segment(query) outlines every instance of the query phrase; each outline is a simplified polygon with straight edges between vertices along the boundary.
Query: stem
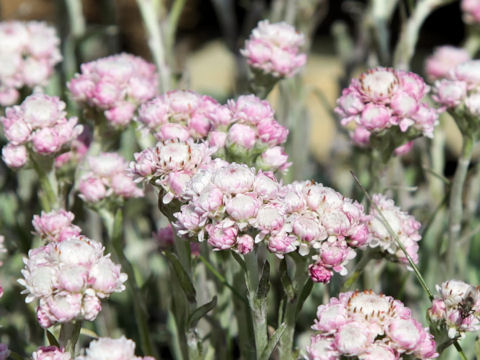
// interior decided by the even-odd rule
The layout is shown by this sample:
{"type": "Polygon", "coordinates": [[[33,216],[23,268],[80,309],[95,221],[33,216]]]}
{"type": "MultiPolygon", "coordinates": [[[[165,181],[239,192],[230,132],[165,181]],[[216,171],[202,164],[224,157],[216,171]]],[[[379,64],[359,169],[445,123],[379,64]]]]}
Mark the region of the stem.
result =
{"type": "Polygon", "coordinates": [[[467,358],[463,351],[463,350],[457,340],[455,340],[453,344],[457,351],[460,356],[461,359],[463,360],[467,360],[467,358]]]}
{"type": "Polygon", "coordinates": [[[223,276],[209,263],[207,259],[206,259],[201,255],[196,256],[201,260],[209,271],[224,285],[230,289],[233,293],[235,295],[243,302],[247,305],[248,305],[248,300],[242,295],[226,280],[224,276],[223,276]]]}
{"type": "Polygon", "coordinates": [[[454,0],[422,0],[417,2],[417,4],[411,16],[403,26],[401,34],[394,53],[394,67],[404,70],[408,70],[410,61],[413,56],[418,39],[419,31],[425,20],[436,8],[449,3],[454,0]]]}
{"type": "Polygon", "coordinates": [[[64,350],[68,352],[74,357],[75,355],[75,347],[79,337],[82,323],[81,321],[75,321],[73,322],[69,322],[61,325],[60,333],[59,338],[59,344],[66,349],[64,350]]]}
{"type": "Polygon", "coordinates": [[[42,162],[41,164],[39,160],[35,159],[35,155],[31,154],[30,158],[34,169],[37,174],[40,185],[43,192],[43,196],[42,207],[44,211],[50,211],[58,207],[58,195],[57,184],[54,167],[52,158],[42,162]],[[46,167],[48,170],[44,171],[46,167]]]}
{"type": "Polygon", "coordinates": [[[447,274],[450,278],[455,275],[455,263],[459,237],[461,230],[461,224],[463,216],[463,193],[464,185],[473,150],[475,143],[473,137],[464,134],[463,139],[462,152],[458,162],[451,188],[449,204],[449,220],[448,243],[447,253],[445,254],[446,258],[447,274]]]}
{"type": "Polygon", "coordinates": [[[157,67],[159,74],[159,88],[160,92],[165,92],[170,89],[170,70],[167,62],[165,45],[160,24],[159,11],[161,5],[156,0],[137,0],[138,7],[139,7],[145,28],[149,38],[148,43],[154,61],[157,67]]]}
{"type": "Polygon", "coordinates": [[[248,294],[248,299],[250,306],[252,320],[254,333],[256,354],[258,360],[268,343],[266,312],[266,303],[265,299],[258,299],[256,296],[257,290],[259,283],[259,274],[258,263],[256,253],[252,251],[244,256],[246,268],[246,279],[248,294]]]}
{"type": "Polygon", "coordinates": [[[286,306],[283,323],[286,323],[286,329],[281,337],[278,345],[279,359],[282,360],[289,360],[295,358],[293,351],[295,328],[297,315],[300,310],[299,307],[299,301],[301,301],[300,295],[308,284],[308,273],[306,269],[306,262],[304,257],[294,257],[292,256],[295,261],[295,279],[294,284],[296,284],[295,289],[295,298],[290,300],[288,299],[285,300],[286,306]]]}
{"type": "Polygon", "coordinates": [[[123,250],[122,235],[123,214],[121,209],[118,209],[114,217],[112,213],[105,209],[100,209],[99,212],[102,219],[107,230],[108,236],[113,249],[123,268],[128,275],[127,286],[133,301],[134,312],[140,339],[142,351],[147,355],[158,357],[153,347],[147,320],[148,316],[145,303],[138,285],[136,281],[135,275],[133,267],[125,255],[123,250]]]}

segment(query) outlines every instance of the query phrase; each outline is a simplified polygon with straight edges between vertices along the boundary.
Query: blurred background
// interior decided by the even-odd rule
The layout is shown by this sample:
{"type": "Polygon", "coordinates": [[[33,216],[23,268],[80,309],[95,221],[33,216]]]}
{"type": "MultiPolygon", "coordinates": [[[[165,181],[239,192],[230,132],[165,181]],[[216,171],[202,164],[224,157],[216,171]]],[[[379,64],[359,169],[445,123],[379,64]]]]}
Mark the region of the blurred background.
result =
{"type": "MultiPolygon", "coordinates": [[[[179,22],[175,50],[175,72],[185,74],[182,86],[223,99],[235,91],[234,87],[236,67],[236,58],[244,40],[258,21],[266,16],[274,1],[252,0],[186,0],[179,22]]],[[[339,47],[347,34],[357,47],[362,46],[360,27],[364,10],[368,5],[366,1],[332,0],[321,0],[315,14],[317,18],[312,43],[311,54],[302,77],[305,85],[319,90],[330,106],[334,107],[334,102],[346,80],[343,76],[345,64],[339,58],[339,47]]],[[[79,54],[82,62],[123,51],[130,52],[152,60],[140,12],[136,0],[83,0],[82,5],[87,27],[86,38],[82,43],[83,50],[79,54]]],[[[447,44],[459,46],[465,36],[459,3],[455,1],[438,9],[425,21],[412,63],[412,70],[422,75],[424,58],[433,52],[434,47],[447,44]]],[[[67,37],[69,26],[64,1],[54,0],[0,0],[0,12],[2,19],[35,20],[45,20],[56,25],[63,37],[67,37]]],[[[335,121],[326,105],[313,91],[306,97],[311,126],[309,146],[314,159],[320,163],[326,162],[332,149],[335,127],[335,121]]],[[[447,121],[446,125],[449,149],[457,153],[460,147],[459,135],[455,126],[447,121]]],[[[400,30],[402,17],[401,8],[393,15],[390,27],[390,38],[391,48],[395,44],[400,30]]],[[[275,103],[275,92],[269,98],[275,103]]],[[[166,1],[167,12],[172,2],[166,1]]],[[[277,4],[288,0],[277,1],[277,4]]]]}

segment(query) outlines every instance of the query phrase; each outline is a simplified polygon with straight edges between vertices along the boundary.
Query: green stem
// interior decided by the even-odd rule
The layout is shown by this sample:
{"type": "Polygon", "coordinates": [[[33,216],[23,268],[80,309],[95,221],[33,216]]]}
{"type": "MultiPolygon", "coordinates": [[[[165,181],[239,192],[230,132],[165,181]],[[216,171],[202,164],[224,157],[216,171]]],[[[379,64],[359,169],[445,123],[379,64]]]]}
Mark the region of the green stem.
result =
{"type": "Polygon", "coordinates": [[[462,152],[458,162],[451,188],[449,203],[449,220],[448,243],[447,251],[445,255],[446,259],[447,274],[451,279],[455,274],[455,262],[457,257],[458,243],[460,237],[463,214],[463,191],[468,169],[470,163],[475,142],[472,136],[464,135],[463,138],[462,152]]]}
{"type": "Polygon", "coordinates": [[[241,301],[248,305],[248,300],[242,295],[226,280],[224,276],[223,276],[209,263],[207,259],[201,255],[196,256],[202,261],[206,267],[220,282],[231,290],[233,294],[237,296],[241,301]]]}
{"type": "Polygon", "coordinates": [[[295,287],[294,292],[296,297],[292,299],[285,298],[286,307],[283,322],[287,325],[279,341],[278,347],[279,359],[282,360],[289,360],[295,358],[293,352],[295,328],[297,315],[300,310],[299,306],[302,305],[298,302],[303,301],[300,296],[306,286],[308,286],[308,275],[305,258],[298,256],[299,257],[291,256],[295,261],[295,282],[294,280],[295,287]]]}
{"type": "Polygon", "coordinates": [[[74,358],[75,354],[75,347],[79,337],[81,329],[82,321],[75,321],[73,322],[69,322],[61,325],[60,333],[59,338],[59,344],[66,349],[65,351],[70,353],[74,358]]]}
{"type": "Polygon", "coordinates": [[[30,159],[34,169],[37,174],[40,185],[43,192],[43,197],[42,206],[44,211],[51,211],[59,206],[58,201],[57,181],[56,180],[55,171],[53,163],[53,159],[49,159],[46,161],[41,161],[37,160],[33,154],[31,153],[30,159]]]}
{"type": "Polygon", "coordinates": [[[123,233],[122,229],[123,219],[123,214],[121,209],[117,210],[115,215],[105,209],[100,209],[99,212],[107,231],[112,247],[124,270],[128,274],[127,287],[129,292],[132,297],[135,317],[138,329],[142,350],[145,355],[156,356],[154,357],[159,358],[153,347],[147,320],[148,316],[145,303],[135,277],[135,273],[133,267],[125,255],[123,250],[122,237],[123,233]]]}
{"type": "Polygon", "coordinates": [[[455,340],[453,344],[457,351],[460,356],[461,359],[463,360],[467,360],[467,358],[463,351],[463,350],[457,340],[455,340]]]}
{"type": "Polygon", "coordinates": [[[248,300],[250,307],[254,333],[256,354],[258,360],[268,343],[266,304],[266,299],[258,299],[256,296],[259,283],[259,271],[256,251],[252,251],[244,256],[246,268],[246,279],[248,295],[248,300]]]}

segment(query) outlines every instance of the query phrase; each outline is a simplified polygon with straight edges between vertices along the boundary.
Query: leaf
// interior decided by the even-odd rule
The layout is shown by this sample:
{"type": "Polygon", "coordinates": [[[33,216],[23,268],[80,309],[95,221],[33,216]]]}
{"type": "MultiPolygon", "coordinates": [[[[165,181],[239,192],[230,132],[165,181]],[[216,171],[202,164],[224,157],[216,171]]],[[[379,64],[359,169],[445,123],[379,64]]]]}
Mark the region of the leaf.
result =
{"type": "Polygon", "coordinates": [[[237,262],[242,268],[245,273],[246,271],[246,265],[244,260],[235,252],[231,252],[232,255],[237,262]]]}
{"type": "Polygon", "coordinates": [[[199,320],[203,317],[217,305],[217,296],[214,296],[212,300],[209,302],[197,308],[191,315],[189,320],[189,324],[190,328],[191,328],[195,327],[199,320]]]}
{"type": "Polygon", "coordinates": [[[280,279],[286,294],[287,294],[288,300],[289,302],[295,299],[295,291],[290,277],[287,270],[287,263],[285,259],[281,262],[280,267],[280,279]]]}
{"type": "Polygon", "coordinates": [[[49,344],[49,345],[53,346],[60,347],[59,343],[55,336],[48,330],[46,330],[46,334],[49,344]]]}
{"type": "Polygon", "coordinates": [[[93,338],[99,338],[99,336],[92,330],[85,328],[81,328],[80,333],[82,335],[87,336],[93,338]]]}
{"type": "Polygon", "coordinates": [[[262,273],[258,287],[256,297],[259,299],[265,299],[267,295],[270,288],[270,266],[268,260],[266,260],[263,268],[262,273]]]}
{"type": "Polygon", "coordinates": [[[273,334],[270,339],[266,347],[263,351],[261,355],[260,360],[266,360],[270,359],[271,355],[283,334],[287,327],[287,325],[284,321],[277,329],[273,334]]]}
{"type": "Polygon", "coordinates": [[[175,254],[169,251],[165,250],[164,253],[168,259],[170,264],[175,272],[181,286],[189,302],[196,302],[196,292],[194,287],[190,279],[188,274],[183,267],[175,254]]]}
{"type": "Polygon", "coordinates": [[[302,308],[305,301],[311,292],[312,289],[314,284],[311,278],[308,278],[308,279],[302,291],[298,300],[296,311],[296,314],[298,314],[302,308]]]}

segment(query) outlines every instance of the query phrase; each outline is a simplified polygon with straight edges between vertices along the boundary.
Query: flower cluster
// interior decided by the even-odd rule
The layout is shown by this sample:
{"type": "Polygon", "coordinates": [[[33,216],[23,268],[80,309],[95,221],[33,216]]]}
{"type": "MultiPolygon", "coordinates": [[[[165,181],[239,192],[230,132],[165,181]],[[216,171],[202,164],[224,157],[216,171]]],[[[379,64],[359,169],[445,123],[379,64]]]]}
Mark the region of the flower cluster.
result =
{"type": "MultiPolygon", "coordinates": [[[[85,351],[85,355],[76,357],[75,360],[154,360],[154,357],[139,357],[135,356],[135,348],[136,346],[134,342],[122,336],[123,337],[117,339],[105,338],[100,338],[91,342],[85,351]]],[[[32,355],[33,360],[72,360],[71,355],[62,348],[59,348],[55,346],[49,346],[45,347],[41,347],[35,352],[32,355]]]]}
{"type": "Polygon", "coordinates": [[[465,49],[452,46],[443,46],[436,48],[431,56],[427,58],[425,65],[425,71],[427,75],[428,79],[432,81],[448,77],[450,71],[458,65],[464,62],[471,60],[469,53],[465,49]]]}
{"type": "Polygon", "coordinates": [[[456,280],[450,280],[436,286],[438,294],[433,301],[432,307],[428,309],[428,316],[433,325],[439,329],[446,329],[450,338],[455,338],[462,335],[466,332],[470,332],[480,330],[480,292],[479,287],[472,286],[462,281],[456,280]]]}
{"type": "Polygon", "coordinates": [[[300,52],[300,48],[304,43],[304,35],[296,31],[294,27],[284,22],[271,24],[267,19],[259,22],[257,26],[252,32],[249,39],[245,43],[245,48],[241,50],[241,54],[246,58],[249,65],[254,69],[275,77],[289,77],[295,74],[306,62],[306,55],[300,52]]]}
{"type": "Polygon", "coordinates": [[[441,110],[449,109],[457,112],[456,121],[461,117],[467,121],[461,122],[457,121],[461,131],[465,133],[476,133],[479,129],[479,125],[477,118],[480,114],[480,60],[470,60],[460,64],[450,71],[449,76],[446,78],[435,82],[433,99],[441,106],[441,110]]]}
{"type": "Polygon", "coordinates": [[[64,351],[66,350],[62,349],[61,349],[55,346],[42,346],[36,351],[32,354],[32,359],[35,360],[72,360],[70,353],[64,351]]]}
{"type": "Polygon", "coordinates": [[[0,119],[3,124],[5,136],[9,142],[2,150],[2,157],[5,163],[10,167],[15,168],[19,168],[25,165],[28,159],[28,151],[44,156],[57,154],[79,135],[82,131],[82,126],[77,124],[77,118],[66,119],[66,114],[64,110],[66,105],[59,98],[42,94],[35,94],[28,97],[19,105],[7,108],[5,112],[5,116],[0,119]]]}
{"type": "Polygon", "coordinates": [[[74,219],[74,214],[61,208],[60,210],[46,213],[42,211],[41,215],[34,215],[32,223],[35,230],[35,234],[48,242],[60,242],[68,238],[78,236],[81,234],[81,230],[78,226],[71,224],[74,219]]]}
{"type": "Polygon", "coordinates": [[[177,90],[173,90],[155,98],[147,102],[140,107],[138,113],[138,119],[142,125],[149,129],[155,136],[158,140],[163,141],[175,139],[185,141],[191,138],[198,140],[207,138],[211,130],[219,124],[230,123],[230,117],[227,109],[212,98],[192,91],[177,90]]]}
{"type": "Polygon", "coordinates": [[[163,203],[168,204],[175,198],[179,200],[183,199],[185,192],[186,185],[191,179],[194,174],[201,168],[212,161],[210,155],[214,150],[208,147],[207,143],[196,143],[191,139],[184,141],[170,140],[158,143],[154,148],[148,148],[139,153],[134,154],[134,160],[130,164],[131,171],[138,181],[148,181],[161,187],[163,194],[163,203]]]}
{"type": "Polygon", "coordinates": [[[103,113],[108,122],[115,127],[124,127],[133,119],[135,111],[140,104],[154,97],[157,92],[157,77],[155,67],[141,58],[124,53],[81,64],[81,73],[76,75],[67,85],[74,99],[87,105],[103,113]]]}
{"type": "Polygon", "coordinates": [[[217,156],[232,158],[240,162],[249,163],[266,170],[284,170],[289,167],[288,157],[281,146],[287,140],[288,130],[277,122],[274,117],[274,111],[268,102],[260,99],[253,95],[240,96],[237,100],[229,100],[227,105],[220,105],[214,99],[189,91],[176,91],[169,92],[142,105],[139,111],[138,120],[155,135],[158,140],[162,141],[173,140],[186,141],[190,139],[208,141],[209,146],[215,149],[217,156]]]}
{"type": "Polygon", "coordinates": [[[18,100],[20,95],[18,91],[24,87],[33,88],[37,86],[44,86],[49,78],[52,74],[55,66],[62,58],[59,49],[60,41],[56,33],[54,28],[42,22],[33,21],[31,22],[8,21],[6,22],[0,22],[0,105],[5,106],[14,105],[18,100]]]}
{"type": "Polygon", "coordinates": [[[154,360],[154,357],[139,357],[135,356],[135,343],[131,340],[127,339],[123,336],[117,339],[105,338],[100,338],[91,342],[86,350],[86,355],[77,357],[76,360],[154,360]]]}
{"type": "Polygon", "coordinates": [[[409,263],[406,256],[395,240],[391,236],[376,208],[377,206],[395,234],[397,234],[399,242],[401,243],[412,260],[416,265],[418,262],[418,243],[421,239],[419,232],[421,225],[414,217],[403,211],[399,207],[395,206],[394,201],[381,194],[375,194],[372,196],[373,204],[370,210],[371,219],[369,222],[369,229],[370,235],[369,246],[374,248],[377,247],[392,260],[405,264],[409,263]]]}
{"type": "Polygon", "coordinates": [[[335,110],[341,118],[341,124],[351,130],[351,138],[356,145],[365,147],[371,144],[373,135],[376,140],[382,140],[383,145],[397,147],[418,136],[432,137],[437,120],[436,111],[422,100],[429,89],[422,78],[414,73],[379,67],[367,71],[351,81],[350,86],[342,91],[342,95],[337,101],[337,106],[335,110]]]}
{"type": "Polygon", "coordinates": [[[24,259],[25,267],[22,271],[23,278],[17,281],[26,288],[21,293],[27,294],[26,303],[39,299],[39,305],[37,309],[37,318],[41,326],[46,328],[58,323],[64,323],[77,319],[94,320],[101,309],[100,300],[108,297],[114,292],[123,291],[127,275],[120,272],[120,266],[113,263],[109,255],[104,255],[104,247],[98,242],[90,239],[77,233],[77,228],[71,224],[72,214],[61,210],[56,213],[43,214],[34,219],[34,226],[37,232],[51,240],[46,245],[29,251],[28,257],[24,259]],[[55,219],[59,221],[59,225],[53,223],[55,219]]]}
{"type": "Polygon", "coordinates": [[[190,199],[175,216],[177,220],[175,225],[180,235],[196,236],[200,242],[207,238],[210,245],[216,250],[233,249],[241,253],[247,253],[251,251],[255,242],[265,241],[269,250],[280,257],[287,253],[297,251],[303,256],[311,255],[314,262],[310,267],[310,275],[315,282],[328,282],[335,271],[345,275],[347,271],[344,265],[355,256],[354,248],[365,245],[368,239],[367,220],[361,205],[320,184],[299,183],[283,186],[277,181],[271,172],[256,171],[246,165],[222,163],[200,170],[192,178],[185,192],[190,199]]]}
{"type": "Polygon", "coordinates": [[[312,327],[316,332],[311,339],[311,343],[307,348],[307,359],[314,360],[335,360],[345,357],[356,357],[361,360],[395,360],[404,355],[410,355],[419,359],[432,359],[437,357],[435,341],[429,331],[413,318],[410,310],[400,301],[388,296],[375,294],[371,291],[341,293],[338,298],[331,298],[327,305],[320,305],[317,310],[317,317],[312,327]]]}
{"type": "Polygon", "coordinates": [[[80,197],[85,201],[89,203],[94,204],[106,199],[118,199],[123,200],[129,198],[143,196],[143,192],[134,181],[128,169],[128,162],[116,153],[101,153],[100,155],[87,157],[86,162],[87,167],[86,172],[79,181],[78,188],[80,192],[80,197]]]}
{"type": "Polygon", "coordinates": [[[463,18],[466,23],[475,24],[476,24],[480,23],[480,1],[478,0],[462,0],[461,3],[461,8],[463,12],[463,18]]]}
{"type": "Polygon", "coordinates": [[[274,218],[271,210],[264,219],[260,219],[261,223],[259,227],[261,237],[268,241],[268,248],[278,255],[296,250],[303,256],[311,254],[313,262],[309,267],[310,277],[316,282],[328,283],[335,271],[345,276],[347,272],[345,265],[356,256],[354,248],[363,247],[368,243],[368,233],[367,222],[369,218],[364,212],[363,206],[358,203],[323,185],[310,182],[296,182],[282,188],[279,196],[272,203],[283,216],[281,227],[270,227],[269,222],[276,217],[279,222],[278,214],[274,218]]]}

